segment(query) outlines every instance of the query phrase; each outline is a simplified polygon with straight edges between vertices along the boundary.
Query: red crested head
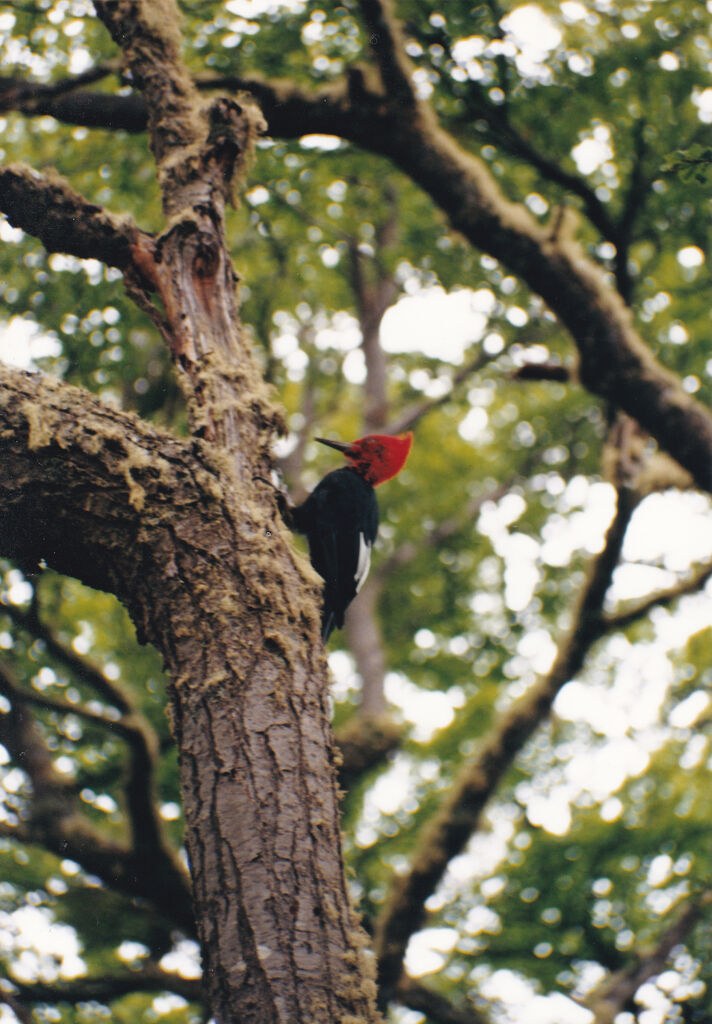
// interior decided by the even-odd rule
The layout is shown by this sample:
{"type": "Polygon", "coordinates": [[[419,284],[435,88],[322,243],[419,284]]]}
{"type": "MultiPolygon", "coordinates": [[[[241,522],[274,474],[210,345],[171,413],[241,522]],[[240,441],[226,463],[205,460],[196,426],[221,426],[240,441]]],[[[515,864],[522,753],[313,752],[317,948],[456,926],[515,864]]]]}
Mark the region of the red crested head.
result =
{"type": "Polygon", "coordinates": [[[412,432],[398,436],[374,434],[366,436],[352,443],[337,442],[317,437],[317,441],[341,451],[350,461],[355,470],[372,485],[376,486],[397,475],[404,466],[412,444],[412,432]]]}

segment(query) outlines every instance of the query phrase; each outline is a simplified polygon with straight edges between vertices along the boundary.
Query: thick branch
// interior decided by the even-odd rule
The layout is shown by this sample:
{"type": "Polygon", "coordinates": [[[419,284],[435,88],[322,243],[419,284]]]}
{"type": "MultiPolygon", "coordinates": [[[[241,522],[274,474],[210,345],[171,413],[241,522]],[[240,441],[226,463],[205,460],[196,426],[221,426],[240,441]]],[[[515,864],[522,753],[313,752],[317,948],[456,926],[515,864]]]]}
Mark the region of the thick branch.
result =
{"type": "MultiPolygon", "coordinates": [[[[16,110],[31,116],[50,115],[67,124],[136,132],[147,130],[149,116],[148,105],[140,93],[121,95],[96,92],[80,87],[82,83],[78,77],[66,80],[63,89],[58,90],[57,85],[0,78],[0,111],[16,110]]],[[[288,80],[266,80],[258,76],[223,75],[197,78],[194,85],[201,92],[225,91],[235,95],[242,92],[250,93],[258,103],[269,125],[270,135],[293,139],[312,132],[338,134],[339,117],[346,113],[347,95],[344,84],[311,90],[300,87],[288,80]]]]}
{"type": "Polygon", "coordinates": [[[125,413],[105,405],[87,393],[50,377],[24,373],[0,365],[0,456],[5,470],[0,479],[0,526],[3,554],[29,566],[43,559],[60,572],[78,577],[89,585],[116,593],[126,601],[133,582],[121,580],[130,560],[140,560],[138,537],[145,494],[144,483],[152,481],[187,454],[185,446],[125,413]]]}
{"type": "Polygon", "coordinates": [[[593,564],[580,597],[572,629],[560,646],[554,665],[548,676],[539,680],[500,720],[455,781],[442,806],[431,820],[420,840],[408,873],[398,878],[376,924],[375,939],[380,971],[381,994],[384,1001],[393,997],[401,976],[403,960],[410,935],[421,927],[425,918],[425,903],[442,877],[450,860],[462,851],[478,823],[487,801],[525,743],[549,714],[554,700],[562,687],[580,668],[588,651],[604,630],[602,615],[603,601],[620,554],[624,536],[636,503],[634,495],[620,491],[617,511],[608,531],[604,548],[593,564]]]}
{"type": "Polygon", "coordinates": [[[147,104],[149,129],[152,147],[158,165],[177,147],[194,145],[203,139],[204,129],[196,115],[193,84],[180,58],[181,44],[178,13],[172,0],[156,0],[150,5],[144,5],[138,0],[96,0],[95,10],[122,51],[123,56],[147,104]]]}
{"type": "MultiPolygon", "coordinates": [[[[180,370],[179,379],[186,393],[193,433],[227,449],[240,476],[253,461],[246,453],[261,447],[260,474],[267,479],[272,459],[257,424],[261,421],[276,428],[280,422],[240,328],[234,274],[225,237],[225,204],[232,199],[232,177],[244,167],[254,140],[264,123],[255,106],[221,97],[202,103],[180,55],[179,15],[174,0],[155,0],[149,5],[136,0],[96,0],[95,9],[119,46],[147,105],[149,138],[156,162],[163,203],[168,222],[152,253],[146,253],[147,275],[162,301],[161,330],[180,370]],[[247,393],[253,398],[252,415],[245,415],[242,403],[247,393]]],[[[132,290],[137,302],[150,313],[152,308],[140,285],[132,290]]]]}
{"type": "Polygon", "coordinates": [[[62,252],[81,258],[94,258],[125,271],[133,263],[133,252],[140,242],[149,245],[149,236],[141,235],[130,217],[110,214],[72,189],[68,182],[51,169],[41,174],[22,164],[12,164],[0,168],[0,211],[6,215],[10,224],[38,238],[49,252],[62,252]]]}
{"type": "Polygon", "coordinates": [[[179,29],[179,17],[174,0],[154,0],[149,6],[138,0],[96,0],[95,9],[118,45],[147,106],[149,138],[158,169],[165,212],[173,217],[185,210],[190,196],[193,205],[207,200],[211,208],[231,198],[231,180],[236,170],[244,163],[256,131],[261,130],[263,120],[255,109],[224,98],[215,100],[204,106],[199,99],[196,88],[181,57],[182,42],[179,29]]]}

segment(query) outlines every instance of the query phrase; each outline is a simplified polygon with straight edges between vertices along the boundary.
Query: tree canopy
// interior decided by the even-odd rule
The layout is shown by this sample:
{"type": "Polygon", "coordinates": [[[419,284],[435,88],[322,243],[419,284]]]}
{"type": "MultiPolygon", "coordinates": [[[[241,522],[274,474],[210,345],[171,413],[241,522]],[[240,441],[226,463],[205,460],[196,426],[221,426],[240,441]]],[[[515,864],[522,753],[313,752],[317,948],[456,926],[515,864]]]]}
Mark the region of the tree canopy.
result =
{"type": "MultiPolygon", "coordinates": [[[[555,1020],[572,1024],[707,1020],[712,1012],[709,761],[712,391],[709,237],[712,98],[712,3],[698,0],[559,0],[462,2],[182,0],[180,26],[164,0],[151,27],[147,1],[15,0],[0,12],[0,350],[0,435],[5,477],[0,502],[0,1020],[76,1022],[223,1020],[201,987],[199,945],[187,861],[198,857],[186,808],[186,726],[175,710],[184,564],[165,559],[150,503],[194,502],[212,569],[201,598],[204,678],[222,686],[209,635],[229,600],[216,590],[231,535],[215,506],[227,452],[253,490],[230,490],[239,550],[267,523],[246,576],[225,576],[261,623],[264,649],[317,679],[320,651],[297,658],[295,637],[279,640],[278,615],[309,621],[317,584],[273,524],[279,490],[296,503],[339,459],[311,439],[414,430],[408,466],[378,492],[382,523],[370,577],[327,652],[344,840],[324,829],[324,846],[340,857],[377,966],[379,1013],[398,1024],[555,1020]],[[159,281],[160,255],[180,240],[185,207],[170,208],[172,173],[192,197],[199,242],[223,211],[249,368],[177,331],[171,302],[192,288],[224,334],[211,274],[231,293],[233,276],[207,241],[190,280],[159,281]],[[74,479],[62,461],[76,440],[62,418],[115,444],[116,493],[74,499],[74,479]],[[100,565],[101,527],[129,517],[138,550],[130,579],[100,565]],[[179,49],[184,63],[169,84],[150,81],[150,62],[131,54],[133,28],[179,49]],[[183,99],[194,86],[211,115],[204,147],[184,139],[183,99]],[[289,562],[285,598],[270,618],[270,557],[289,562]],[[169,621],[145,612],[163,574],[177,614],[169,621]],[[25,523],[11,485],[25,473],[40,516],[25,523]],[[223,382],[203,411],[200,389],[214,370],[223,382]]],[[[305,695],[304,751],[322,744],[316,697],[305,695]]],[[[272,751],[275,772],[287,778],[292,747],[272,751]]],[[[245,734],[267,731],[254,709],[245,734]]],[[[263,713],[284,729],[278,700],[263,713]]],[[[356,1007],[352,1020],[377,1020],[356,1007]]]]}

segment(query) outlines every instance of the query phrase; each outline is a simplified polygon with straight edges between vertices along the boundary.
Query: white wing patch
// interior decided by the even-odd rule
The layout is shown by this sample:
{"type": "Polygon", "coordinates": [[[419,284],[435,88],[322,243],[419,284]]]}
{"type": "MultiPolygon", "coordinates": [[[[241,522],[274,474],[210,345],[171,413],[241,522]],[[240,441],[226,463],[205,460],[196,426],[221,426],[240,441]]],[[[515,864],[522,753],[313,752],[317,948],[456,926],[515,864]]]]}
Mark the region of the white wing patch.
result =
{"type": "Polygon", "coordinates": [[[366,579],[370,568],[371,549],[371,545],[365,538],[363,533],[359,533],[359,551],[357,564],[354,578],[356,585],[356,593],[358,593],[366,579]]]}

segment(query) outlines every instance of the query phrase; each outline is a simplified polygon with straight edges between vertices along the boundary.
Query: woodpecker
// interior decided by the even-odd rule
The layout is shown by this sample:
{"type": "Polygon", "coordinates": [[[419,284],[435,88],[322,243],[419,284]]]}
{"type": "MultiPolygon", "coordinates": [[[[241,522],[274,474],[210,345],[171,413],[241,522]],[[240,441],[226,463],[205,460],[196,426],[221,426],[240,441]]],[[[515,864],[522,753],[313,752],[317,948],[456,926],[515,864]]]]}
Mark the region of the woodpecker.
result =
{"type": "Polygon", "coordinates": [[[325,642],[334,628],[343,627],[345,610],[361,588],[369,571],[371,550],[378,531],[379,514],[374,488],[397,474],[404,467],[412,442],[411,432],[398,436],[371,434],[349,444],[318,437],[318,442],[340,451],[349,461],[348,465],[327,474],[303,503],[291,510],[292,523],[297,531],[306,535],[313,568],[325,580],[322,621],[322,637],[325,642]]]}

